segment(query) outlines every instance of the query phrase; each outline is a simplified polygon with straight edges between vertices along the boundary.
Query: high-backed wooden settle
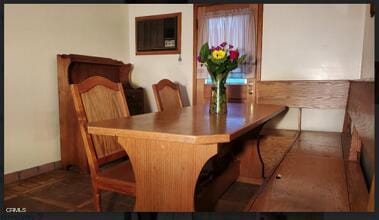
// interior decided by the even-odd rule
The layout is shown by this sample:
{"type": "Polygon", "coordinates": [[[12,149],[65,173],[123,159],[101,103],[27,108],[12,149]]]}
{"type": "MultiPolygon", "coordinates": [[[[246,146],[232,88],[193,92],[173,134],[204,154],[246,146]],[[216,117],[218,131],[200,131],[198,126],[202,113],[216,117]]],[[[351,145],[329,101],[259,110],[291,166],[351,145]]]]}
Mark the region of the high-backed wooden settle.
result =
{"type": "Polygon", "coordinates": [[[81,138],[77,119],[76,118],[74,108],[74,104],[72,100],[70,89],[70,84],[79,83],[92,76],[102,76],[114,82],[118,82],[122,83],[130,113],[131,115],[144,113],[143,90],[142,88],[132,88],[130,81],[130,76],[132,68],[132,64],[124,64],[123,62],[107,58],[72,54],[68,55],[63,54],[57,56],[58,83],[59,97],[59,109],[60,131],[61,157],[62,165],[66,168],[72,165],[76,166],[83,172],[88,172],[88,168],[87,159],[84,151],[83,142],[81,138]]]}
{"type": "MultiPolygon", "coordinates": [[[[302,156],[299,150],[294,149],[290,155],[286,156],[283,163],[279,166],[278,171],[285,176],[293,175],[295,180],[302,180],[303,186],[294,186],[291,178],[278,181],[273,176],[250,210],[255,211],[271,211],[275,210],[288,211],[301,210],[305,207],[325,207],[325,201],[335,201],[334,205],[340,203],[340,207],[336,206],[334,210],[340,209],[354,211],[373,211],[374,203],[375,166],[374,123],[374,82],[362,81],[346,81],[333,80],[329,81],[258,81],[256,87],[256,102],[264,104],[283,104],[295,108],[299,108],[299,128],[301,132],[301,108],[333,109],[346,109],[346,114],[342,134],[326,132],[322,132],[311,141],[311,145],[321,141],[328,144],[327,133],[334,135],[336,142],[339,142],[343,152],[337,153],[343,155],[332,164],[330,159],[318,157],[311,165],[313,172],[303,170],[306,163],[300,166],[299,162],[302,156]],[[308,197],[314,194],[322,195],[327,200],[319,200],[318,196],[314,196],[315,200],[302,200],[299,195],[288,195],[291,191],[302,192],[298,189],[306,188],[309,183],[320,182],[321,187],[312,194],[307,195],[308,197]],[[326,193],[325,189],[333,189],[335,194],[339,189],[340,194],[338,198],[332,193],[326,193]],[[279,191],[283,193],[281,197],[271,198],[271,194],[279,191]],[[317,168],[328,170],[324,173],[316,173],[317,168]],[[294,166],[290,166],[293,161],[298,163],[294,166]],[[302,176],[297,178],[302,171],[302,176]],[[273,203],[276,207],[272,209],[273,203]],[[324,181],[329,179],[334,181],[324,181]]],[[[331,159],[333,155],[328,155],[331,159]]]]}
{"type": "Polygon", "coordinates": [[[374,82],[366,81],[350,81],[349,97],[346,110],[343,130],[342,135],[342,143],[344,155],[346,161],[345,165],[349,189],[349,196],[351,211],[374,211],[375,171],[375,139],[374,118],[375,102],[374,97],[375,93],[374,86],[374,82]]]}

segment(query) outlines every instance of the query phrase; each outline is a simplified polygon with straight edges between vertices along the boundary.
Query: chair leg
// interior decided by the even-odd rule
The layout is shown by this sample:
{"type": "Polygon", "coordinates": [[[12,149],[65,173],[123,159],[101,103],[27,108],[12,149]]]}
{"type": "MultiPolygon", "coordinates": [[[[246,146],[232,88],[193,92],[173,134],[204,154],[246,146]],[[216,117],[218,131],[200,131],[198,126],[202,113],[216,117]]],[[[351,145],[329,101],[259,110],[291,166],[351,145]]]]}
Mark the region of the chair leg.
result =
{"type": "Polygon", "coordinates": [[[101,194],[100,190],[96,187],[93,187],[93,199],[95,208],[97,212],[101,212],[101,194]]]}

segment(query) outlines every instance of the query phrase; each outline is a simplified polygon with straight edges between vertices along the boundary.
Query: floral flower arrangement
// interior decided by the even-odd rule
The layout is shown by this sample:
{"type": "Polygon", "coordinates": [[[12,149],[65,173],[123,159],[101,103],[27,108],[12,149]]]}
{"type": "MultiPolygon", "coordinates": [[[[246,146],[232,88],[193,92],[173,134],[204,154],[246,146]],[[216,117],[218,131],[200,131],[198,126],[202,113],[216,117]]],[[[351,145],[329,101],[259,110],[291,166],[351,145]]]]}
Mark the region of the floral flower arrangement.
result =
{"type": "Polygon", "coordinates": [[[244,63],[246,59],[246,55],[240,56],[238,49],[234,49],[233,45],[227,44],[227,42],[224,42],[216,47],[213,46],[209,48],[208,42],[203,44],[200,50],[200,55],[196,58],[201,65],[205,65],[210,75],[213,82],[217,80],[226,79],[230,71],[236,69],[240,64],[244,63]]]}
{"type": "Polygon", "coordinates": [[[201,66],[205,65],[211,77],[213,85],[212,86],[209,112],[212,114],[226,114],[227,110],[227,102],[226,89],[225,85],[227,77],[230,72],[238,67],[238,65],[244,63],[246,59],[246,55],[240,56],[238,49],[234,49],[233,45],[228,44],[224,42],[216,47],[212,46],[210,49],[208,43],[203,44],[200,50],[200,55],[196,57],[199,63],[200,61],[201,66]]]}

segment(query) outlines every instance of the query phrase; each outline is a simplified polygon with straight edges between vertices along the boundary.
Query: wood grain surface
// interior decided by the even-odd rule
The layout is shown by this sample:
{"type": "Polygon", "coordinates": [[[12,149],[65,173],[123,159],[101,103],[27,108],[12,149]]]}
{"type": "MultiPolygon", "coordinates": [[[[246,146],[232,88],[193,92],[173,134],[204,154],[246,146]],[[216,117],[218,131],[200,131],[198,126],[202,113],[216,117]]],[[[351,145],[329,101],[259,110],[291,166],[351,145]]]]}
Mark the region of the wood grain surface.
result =
{"type": "MultiPolygon", "coordinates": [[[[248,86],[246,85],[238,85],[228,84],[230,85],[226,85],[226,90],[228,102],[240,103],[241,102],[247,102],[248,94],[248,86]]],[[[204,87],[204,98],[205,102],[209,102],[211,95],[212,84],[205,84],[204,87]]]]}
{"type": "Polygon", "coordinates": [[[200,105],[188,107],[176,110],[152,113],[125,118],[95,122],[88,123],[88,131],[92,134],[128,137],[177,142],[197,144],[222,143],[228,142],[246,133],[257,126],[274,117],[286,109],[283,105],[246,104],[228,103],[228,115],[213,115],[209,114],[209,105],[200,105]]]}
{"type": "Polygon", "coordinates": [[[202,145],[183,143],[179,143],[161,140],[144,139],[129,137],[120,137],[119,142],[125,149],[132,163],[136,181],[136,198],[135,211],[195,211],[195,188],[197,179],[204,164],[213,156],[217,154],[217,144],[202,145]]]}
{"type": "Polygon", "coordinates": [[[167,79],[162,79],[164,80],[160,80],[157,84],[153,84],[152,86],[156,103],[158,112],[159,111],[163,111],[164,109],[169,110],[174,108],[178,109],[183,107],[179,85],[174,83],[167,79]]]}
{"type": "Polygon", "coordinates": [[[250,131],[285,110],[286,106],[250,104],[229,104],[228,115],[209,115],[209,105],[201,105],[176,109],[124,118],[89,123],[88,130],[90,134],[117,136],[119,143],[123,146],[131,161],[136,181],[136,211],[195,211],[195,188],[200,171],[209,159],[217,154],[219,149],[219,143],[229,142],[250,131]]]}
{"type": "MultiPolygon", "coordinates": [[[[81,135],[80,134],[79,124],[76,119],[76,115],[70,89],[70,84],[77,84],[92,76],[102,76],[114,82],[121,82],[126,93],[126,95],[143,94],[143,88],[138,88],[134,89],[131,85],[131,76],[132,64],[126,64],[120,61],[108,58],[73,54],[57,54],[57,71],[59,98],[59,113],[60,135],[61,157],[62,164],[65,169],[72,165],[77,166],[81,172],[89,172],[87,160],[81,135]]],[[[135,99],[129,98],[128,103],[133,111],[135,113],[143,109],[143,99],[135,99]]]]}
{"type": "Polygon", "coordinates": [[[256,87],[257,97],[257,103],[264,104],[272,104],[285,105],[289,107],[316,108],[339,109],[344,109],[346,106],[349,87],[349,81],[313,81],[297,80],[295,81],[258,81],[256,87]]]}
{"type": "MultiPolygon", "coordinates": [[[[108,89],[102,86],[95,86],[94,88],[86,92],[81,94],[82,101],[84,109],[86,113],[87,121],[90,122],[108,119],[112,119],[117,118],[124,117],[129,114],[127,110],[125,101],[120,100],[119,92],[108,89]]],[[[98,159],[116,152],[122,150],[121,146],[117,142],[117,138],[108,136],[93,135],[92,138],[98,159]]]]}
{"type": "Polygon", "coordinates": [[[119,159],[124,159],[126,155],[125,151],[119,145],[115,137],[96,135],[89,135],[87,128],[88,122],[109,119],[113,119],[121,117],[129,117],[129,113],[121,83],[115,83],[106,78],[98,76],[93,76],[80,83],[70,85],[76,114],[76,118],[79,123],[80,132],[84,146],[88,163],[90,168],[93,193],[93,199],[96,211],[101,211],[101,190],[108,190],[133,196],[135,193],[135,187],[133,171],[129,161],[125,161],[120,164],[105,168],[100,165],[109,165],[109,162],[114,162],[119,159]]]}
{"type": "Polygon", "coordinates": [[[350,208],[352,212],[366,212],[368,207],[369,192],[367,188],[362,170],[360,165],[359,162],[355,161],[345,161],[345,166],[347,181],[349,197],[349,202],[350,208]]]}
{"type": "Polygon", "coordinates": [[[306,211],[310,212],[343,211],[349,211],[348,197],[347,193],[346,180],[343,161],[335,158],[320,157],[311,155],[299,155],[289,154],[284,160],[277,171],[274,175],[281,175],[281,179],[272,178],[266,187],[267,187],[254,203],[251,211],[256,211],[265,212],[269,211],[284,212],[290,212],[295,211],[299,212],[306,211]]]}
{"type": "Polygon", "coordinates": [[[351,119],[351,122],[355,128],[358,134],[360,140],[362,144],[361,151],[361,159],[364,172],[366,178],[366,182],[370,183],[375,170],[375,134],[374,123],[375,119],[374,114],[375,107],[374,106],[374,96],[375,98],[374,82],[362,81],[351,81],[348,104],[347,105],[347,111],[351,119]]]}
{"type": "Polygon", "coordinates": [[[345,172],[344,161],[341,153],[334,153],[330,156],[328,152],[336,152],[336,150],[342,151],[340,137],[337,133],[302,131],[297,142],[297,147],[293,147],[286,156],[268,183],[251,206],[250,211],[269,212],[273,211],[278,212],[325,212],[332,211],[337,212],[350,210],[347,184],[345,172]],[[324,148],[336,148],[333,151],[324,148]]]}

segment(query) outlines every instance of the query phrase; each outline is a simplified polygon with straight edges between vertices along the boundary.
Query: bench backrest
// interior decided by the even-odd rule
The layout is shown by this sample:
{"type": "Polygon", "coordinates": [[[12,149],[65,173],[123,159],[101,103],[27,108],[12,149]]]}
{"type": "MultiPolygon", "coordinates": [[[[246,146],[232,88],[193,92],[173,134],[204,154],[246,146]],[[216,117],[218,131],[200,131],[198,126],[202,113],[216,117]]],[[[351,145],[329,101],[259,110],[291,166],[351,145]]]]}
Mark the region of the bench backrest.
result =
{"type": "Polygon", "coordinates": [[[298,130],[301,130],[302,112],[302,108],[319,109],[345,109],[346,107],[349,88],[349,81],[345,80],[330,80],[326,81],[312,80],[293,80],[289,81],[258,81],[256,84],[256,102],[262,104],[272,104],[285,105],[292,108],[299,108],[298,121],[298,130]]]}
{"type": "Polygon", "coordinates": [[[289,81],[258,81],[256,85],[256,97],[257,103],[266,104],[272,104],[287,105],[288,107],[307,108],[330,109],[344,109],[346,106],[349,87],[349,81],[334,80],[332,81],[296,80],[289,81]]]}

